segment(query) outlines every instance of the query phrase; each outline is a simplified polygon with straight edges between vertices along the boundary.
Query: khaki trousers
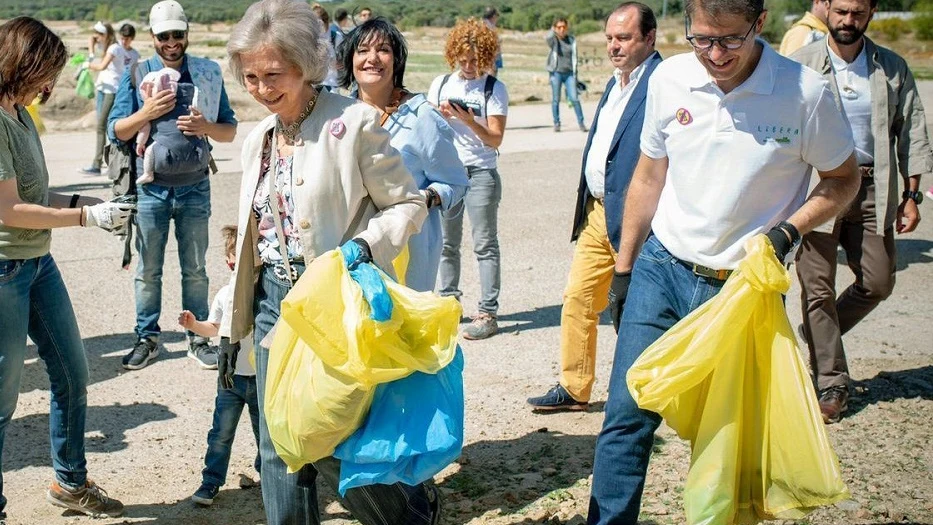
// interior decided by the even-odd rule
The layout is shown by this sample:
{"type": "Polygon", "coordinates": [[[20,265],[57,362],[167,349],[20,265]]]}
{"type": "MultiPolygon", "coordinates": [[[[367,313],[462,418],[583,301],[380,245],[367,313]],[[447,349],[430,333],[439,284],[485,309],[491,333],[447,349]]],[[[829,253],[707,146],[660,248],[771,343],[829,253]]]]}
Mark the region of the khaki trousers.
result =
{"type": "Polygon", "coordinates": [[[604,207],[597,199],[589,199],[586,220],[577,241],[566,288],[561,316],[561,384],[576,401],[589,402],[595,378],[595,367],[597,328],[600,313],[608,306],[608,293],[612,280],[616,254],[608,238],[604,207]]]}
{"type": "Polygon", "coordinates": [[[895,282],[896,256],[893,227],[886,228],[882,236],[876,233],[875,197],[873,178],[864,176],[858,195],[843,217],[837,219],[832,234],[812,232],[804,236],[797,262],[797,271],[801,286],[801,299],[806,340],[810,350],[811,368],[816,377],[817,388],[822,391],[833,386],[848,386],[849,376],[842,337],[893,292],[895,282]],[[854,274],[856,280],[837,297],[835,290],[838,245],[845,251],[847,264],[854,274]]]}

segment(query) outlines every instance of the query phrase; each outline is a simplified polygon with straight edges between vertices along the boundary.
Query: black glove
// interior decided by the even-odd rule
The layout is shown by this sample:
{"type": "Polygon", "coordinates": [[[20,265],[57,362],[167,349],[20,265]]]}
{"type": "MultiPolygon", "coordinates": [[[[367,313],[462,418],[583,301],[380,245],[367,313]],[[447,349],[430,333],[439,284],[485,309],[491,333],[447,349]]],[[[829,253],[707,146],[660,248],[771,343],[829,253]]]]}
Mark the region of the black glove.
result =
{"type": "Polygon", "coordinates": [[[793,225],[783,220],[766,233],[766,234],[775,252],[777,259],[783,264],[786,257],[791,251],[800,241],[801,237],[797,229],[793,225]]]}
{"type": "Polygon", "coordinates": [[[621,272],[614,271],[613,277],[608,296],[610,315],[615,330],[618,335],[624,305],[628,292],[631,280],[631,272],[621,272]]]}
{"type": "Polygon", "coordinates": [[[359,264],[369,263],[373,261],[371,249],[369,245],[365,240],[358,238],[354,238],[350,240],[357,244],[360,248],[360,254],[354,263],[347,266],[351,268],[351,269],[355,267],[359,264]]]}
{"type": "Polygon", "coordinates": [[[228,390],[233,388],[233,378],[235,371],[237,357],[240,350],[240,342],[231,343],[229,337],[221,337],[220,350],[218,357],[218,381],[220,389],[228,390]]]}

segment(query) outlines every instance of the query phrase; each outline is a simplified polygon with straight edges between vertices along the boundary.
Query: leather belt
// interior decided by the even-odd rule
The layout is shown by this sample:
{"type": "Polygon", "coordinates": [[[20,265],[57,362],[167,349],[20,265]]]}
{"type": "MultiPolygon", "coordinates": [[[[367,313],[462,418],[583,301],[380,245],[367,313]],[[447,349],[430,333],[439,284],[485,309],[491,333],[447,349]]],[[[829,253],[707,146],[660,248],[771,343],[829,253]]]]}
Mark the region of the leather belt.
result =
{"type": "Polygon", "coordinates": [[[692,271],[695,275],[721,281],[725,281],[733,272],[733,270],[719,270],[682,260],[677,259],[680,263],[692,271]]]}

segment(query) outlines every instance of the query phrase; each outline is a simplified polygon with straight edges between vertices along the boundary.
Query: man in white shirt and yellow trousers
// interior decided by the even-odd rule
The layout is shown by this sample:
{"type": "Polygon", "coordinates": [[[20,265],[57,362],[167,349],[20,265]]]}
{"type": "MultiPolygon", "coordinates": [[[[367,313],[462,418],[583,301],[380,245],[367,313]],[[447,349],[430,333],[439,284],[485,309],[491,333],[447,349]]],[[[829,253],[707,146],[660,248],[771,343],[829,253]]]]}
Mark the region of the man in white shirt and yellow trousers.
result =
{"type": "Polygon", "coordinates": [[[662,59],[654,49],[657,23],[651,8],[639,2],[626,2],[617,7],[607,19],[605,30],[608,56],[615,69],[601,100],[585,148],[571,241],[577,241],[566,288],[561,316],[561,380],[542,396],[529,398],[528,402],[538,413],[587,409],[595,377],[596,340],[599,316],[608,304],[608,293],[620,237],[624,195],[639,155],[639,144],[648,79],[662,59]]]}

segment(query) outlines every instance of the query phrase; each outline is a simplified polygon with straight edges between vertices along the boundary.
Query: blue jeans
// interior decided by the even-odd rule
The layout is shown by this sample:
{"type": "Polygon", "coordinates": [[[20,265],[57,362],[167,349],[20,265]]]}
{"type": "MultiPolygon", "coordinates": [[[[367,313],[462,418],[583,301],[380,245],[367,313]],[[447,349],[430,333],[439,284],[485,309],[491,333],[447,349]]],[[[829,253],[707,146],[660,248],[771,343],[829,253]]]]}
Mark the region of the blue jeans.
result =
{"type": "MultiPolygon", "coordinates": [[[[26,350],[27,335],[36,344],[39,356],[44,361],[49,379],[51,393],[49,423],[52,462],[57,482],[73,490],[84,485],[87,478],[84,437],[87,406],[88,369],[84,348],[71,302],[60,273],[51,254],[37,258],[22,260],[0,260],[0,365],[0,452],[2,452],[6,429],[11,420],[17,403],[26,350]]],[[[0,473],[0,513],[4,510],[7,501],[3,494],[3,481],[0,473]]]]}
{"type": "MultiPolygon", "coordinates": [[[[233,375],[233,388],[227,390],[218,388],[215,404],[212,427],[208,434],[208,448],[205,458],[205,467],[202,471],[202,483],[220,487],[224,485],[236,431],[244,405],[248,407],[249,414],[258,450],[259,444],[259,409],[257,393],[257,384],[255,376],[233,375]]],[[[258,451],[253,466],[261,473],[260,457],[258,451]]]]}
{"type": "Polygon", "coordinates": [[[691,269],[670,254],[653,235],[648,238],[634,266],[616,346],[603,428],[597,440],[594,464],[593,484],[588,514],[588,525],[636,525],[654,434],[662,418],[656,413],[640,409],[631,396],[626,384],[627,371],[643,351],[679,321],[718,293],[724,282],[695,275],[691,269]]]}
{"type": "Polygon", "coordinates": [[[481,297],[478,307],[479,311],[495,315],[499,306],[498,299],[501,285],[500,254],[498,235],[498,209],[502,194],[501,180],[497,170],[472,167],[467,167],[470,185],[462,201],[442,215],[443,245],[439,270],[439,294],[443,296],[453,296],[459,299],[462,295],[459,285],[461,269],[461,255],[460,250],[463,231],[463,215],[464,207],[469,216],[472,227],[473,250],[477,258],[481,289],[481,297]]]}
{"type": "MultiPolygon", "coordinates": [[[[276,454],[265,419],[263,400],[269,353],[260,343],[280,316],[280,304],[289,290],[289,285],[278,279],[271,270],[264,266],[261,271],[254,302],[255,325],[254,329],[258,391],[260,412],[260,451],[262,462],[262,494],[268,525],[318,525],[320,521],[315,482],[319,472],[335,490],[339,483],[340,462],[332,457],[325,458],[288,475],[284,462],[276,454]]],[[[362,525],[429,525],[431,520],[430,504],[424,485],[411,486],[399,483],[391,485],[379,484],[349,489],[341,503],[362,525]]],[[[300,272],[304,271],[304,265],[292,265],[300,272]]]]}
{"type": "Polygon", "coordinates": [[[157,340],[161,330],[158,322],[161,314],[163,265],[170,221],[174,219],[174,228],[181,271],[182,299],[182,308],[191,311],[198,320],[205,320],[208,314],[208,280],[205,261],[208,244],[208,227],[211,210],[209,178],[190,186],[168,187],[150,183],[139,186],[136,219],[138,230],[136,245],[139,256],[135,281],[136,311],[136,337],[157,340]]]}
{"type": "Polygon", "coordinates": [[[553,123],[558,126],[561,122],[559,112],[561,88],[562,84],[565,90],[567,99],[573,106],[575,112],[578,125],[584,126],[584,118],[582,108],[578,96],[576,85],[576,77],[571,73],[550,72],[550,82],[552,90],[552,103],[551,103],[553,123]]]}

